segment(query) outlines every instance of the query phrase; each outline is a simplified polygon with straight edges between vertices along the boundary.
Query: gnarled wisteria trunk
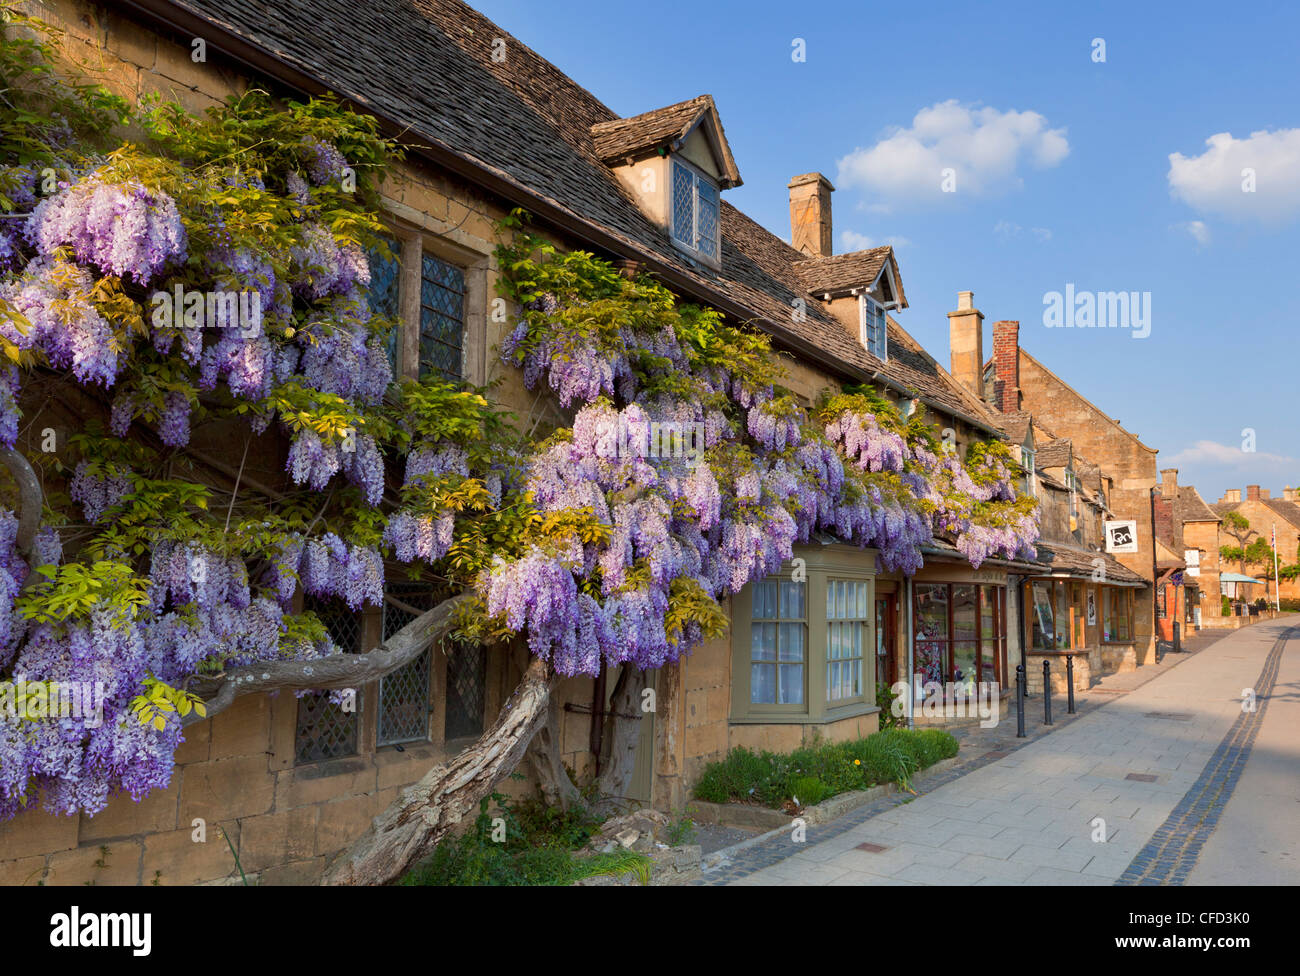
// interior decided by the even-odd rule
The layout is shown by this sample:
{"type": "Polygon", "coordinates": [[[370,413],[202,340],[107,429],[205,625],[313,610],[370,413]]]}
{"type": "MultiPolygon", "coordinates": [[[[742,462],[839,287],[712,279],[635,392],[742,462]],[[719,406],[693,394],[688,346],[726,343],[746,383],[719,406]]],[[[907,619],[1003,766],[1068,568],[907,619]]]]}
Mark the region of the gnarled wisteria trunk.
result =
{"type": "Polygon", "coordinates": [[[473,745],[451,759],[434,767],[418,782],[402,791],[397,801],[373,820],[370,829],[329,866],[321,882],[326,885],[383,885],[398,880],[407,869],[432,852],[436,845],[488,795],[498,782],[515,769],[545,717],[555,681],[546,662],[534,657],[515,691],[494,722],[473,745]]]}

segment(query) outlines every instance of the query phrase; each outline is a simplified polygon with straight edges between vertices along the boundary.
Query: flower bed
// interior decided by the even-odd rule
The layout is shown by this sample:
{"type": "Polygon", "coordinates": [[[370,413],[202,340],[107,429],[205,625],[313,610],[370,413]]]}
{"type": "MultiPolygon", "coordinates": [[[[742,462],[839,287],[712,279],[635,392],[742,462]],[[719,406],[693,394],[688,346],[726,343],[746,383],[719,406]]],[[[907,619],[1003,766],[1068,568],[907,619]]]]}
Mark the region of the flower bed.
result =
{"type": "Polygon", "coordinates": [[[734,749],[723,759],[707,766],[693,789],[694,798],[705,802],[754,804],[776,809],[794,805],[800,807],[813,806],[832,796],[892,782],[909,790],[912,774],[958,754],[958,741],[949,733],[939,729],[886,729],[862,739],[803,748],[787,754],[757,753],[742,747],[734,749]]]}

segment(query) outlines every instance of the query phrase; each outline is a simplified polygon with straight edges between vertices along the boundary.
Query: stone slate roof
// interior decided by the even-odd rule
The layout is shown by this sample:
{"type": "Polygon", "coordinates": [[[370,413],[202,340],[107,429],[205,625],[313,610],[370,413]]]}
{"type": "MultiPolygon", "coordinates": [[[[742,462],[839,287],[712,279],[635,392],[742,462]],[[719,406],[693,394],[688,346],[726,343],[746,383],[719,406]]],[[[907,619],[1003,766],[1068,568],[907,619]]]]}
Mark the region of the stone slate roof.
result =
{"type": "Polygon", "coordinates": [[[1300,527],[1300,506],[1293,502],[1280,499],[1264,499],[1264,503],[1281,517],[1294,526],[1300,527]]]}
{"type": "Polygon", "coordinates": [[[1192,521],[1219,521],[1219,515],[1207,504],[1194,487],[1179,485],[1177,495],[1173,500],[1173,518],[1180,523],[1192,521]]]}
{"type": "Polygon", "coordinates": [[[722,138],[723,187],[741,186],[740,176],[725,140],[725,136],[712,96],[705,94],[683,102],[630,117],[595,123],[590,127],[595,152],[602,161],[613,163],[663,147],[669,147],[684,139],[703,117],[711,115],[722,138]]]}
{"type": "Polygon", "coordinates": [[[602,159],[592,132],[618,129],[619,116],[543,57],[459,0],[305,0],[269,5],[259,0],[158,0],[175,12],[225,31],[280,63],[405,130],[408,138],[441,147],[485,173],[612,237],[628,258],[653,260],[670,267],[689,287],[692,299],[743,306],[753,326],[772,333],[780,346],[809,345],[860,373],[877,374],[947,412],[955,410],[991,429],[997,422],[984,403],[961,388],[891,319],[888,334],[890,362],[882,364],[818,302],[809,302],[803,321],[795,321],[791,310],[808,292],[796,265],[808,258],[724,201],[720,209],[723,272],[719,274],[690,261],[673,247],[666,231],[649,221],[602,159]],[[495,39],[505,41],[506,58],[493,60],[495,39]]]}
{"type": "Polygon", "coordinates": [[[1043,468],[1054,467],[1071,467],[1072,445],[1070,438],[1057,438],[1036,451],[1036,465],[1043,468]]]}
{"type": "MultiPolygon", "coordinates": [[[[865,250],[830,256],[806,259],[797,265],[797,270],[809,294],[815,295],[832,294],[871,284],[888,261],[893,260],[897,266],[892,246],[885,245],[865,250]]],[[[907,303],[899,274],[898,293],[897,297],[901,307],[906,309],[907,303]]]]}
{"type": "Polygon", "coordinates": [[[1015,412],[1001,413],[997,414],[998,423],[1009,441],[1014,444],[1023,444],[1027,437],[1032,423],[1032,417],[1027,411],[1013,411],[1015,412]]]}
{"type": "Polygon", "coordinates": [[[908,333],[899,326],[891,316],[886,316],[889,363],[881,364],[873,356],[869,356],[885,376],[919,393],[923,399],[973,419],[995,431],[998,430],[998,415],[981,399],[956,382],[946,370],[908,333]]]}
{"type": "MultiPolygon", "coordinates": [[[[1300,529],[1300,504],[1282,499],[1262,499],[1258,501],[1274,512],[1282,519],[1300,529]]],[[[1199,520],[1205,520],[1234,511],[1251,499],[1244,499],[1239,502],[1218,502],[1204,507],[1213,513],[1199,520]]]]}
{"type": "Polygon", "coordinates": [[[1144,577],[1129,569],[1109,554],[1097,551],[1090,551],[1048,543],[1040,542],[1035,545],[1038,553],[1038,562],[1046,564],[1051,572],[1066,572],[1073,575],[1091,578],[1094,568],[1093,560],[1100,558],[1104,560],[1106,582],[1128,584],[1141,584],[1147,582],[1144,577]]]}

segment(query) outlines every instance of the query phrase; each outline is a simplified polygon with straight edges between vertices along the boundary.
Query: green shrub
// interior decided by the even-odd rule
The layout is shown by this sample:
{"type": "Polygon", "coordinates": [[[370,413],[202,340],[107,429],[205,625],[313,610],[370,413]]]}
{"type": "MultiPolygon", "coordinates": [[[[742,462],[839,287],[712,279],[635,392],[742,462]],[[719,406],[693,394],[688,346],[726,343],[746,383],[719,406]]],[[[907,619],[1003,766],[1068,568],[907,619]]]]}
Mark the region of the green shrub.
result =
{"type": "Polygon", "coordinates": [[[816,805],[837,791],[815,776],[799,776],[791,779],[790,784],[791,797],[804,807],[816,805]]]}
{"type": "Polygon", "coordinates": [[[578,858],[574,853],[599,829],[600,820],[579,807],[566,812],[534,798],[515,805],[499,793],[481,801],[479,814],[472,828],[459,835],[446,838],[429,857],[400,880],[402,886],[509,886],[568,885],[582,878],[599,874],[619,874],[634,870],[646,884],[651,862],[642,854],[624,850],[578,858]],[[494,822],[498,817],[504,824],[504,840],[501,835],[494,822]],[[496,818],[488,813],[491,801],[497,803],[496,818]]]}
{"type": "Polygon", "coordinates": [[[705,768],[693,790],[695,798],[709,802],[756,802],[773,808],[796,796],[805,807],[834,795],[892,781],[907,790],[915,772],[958,754],[958,740],[942,729],[911,730],[891,727],[859,740],[805,747],[788,754],[756,753],[740,746],[705,768]]]}

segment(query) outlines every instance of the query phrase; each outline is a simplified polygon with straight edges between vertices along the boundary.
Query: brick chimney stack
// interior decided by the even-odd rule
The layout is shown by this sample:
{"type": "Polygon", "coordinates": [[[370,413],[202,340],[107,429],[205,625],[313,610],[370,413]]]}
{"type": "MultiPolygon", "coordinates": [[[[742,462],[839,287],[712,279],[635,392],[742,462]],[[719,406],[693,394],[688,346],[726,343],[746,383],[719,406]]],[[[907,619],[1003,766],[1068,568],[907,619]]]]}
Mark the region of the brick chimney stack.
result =
{"type": "Polygon", "coordinates": [[[1248,485],[1246,489],[1247,493],[1247,500],[1259,501],[1261,498],[1260,485],[1248,485]]]}
{"type": "Polygon", "coordinates": [[[1173,496],[1163,491],[1153,498],[1155,525],[1155,535],[1158,540],[1172,547],[1175,539],[1173,528],[1173,496]]]}
{"type": "Polygon", "coordinates": [[[824,175],[815,172],[796,176],[788,183],[791,226],[791,243],[794,248],[812,258],[832,256],[833,250],[832,215],[831,194],[835,188],[824,175]]]}
{"type": "Polygon", "coordinates": [[[947,313],[950,323],[950,372],[955,381],[967,389],[979,399],[983,399],[982,313],[973,306],[973,291],[959,292],[958,309],[947,313]]]}
{"type": "Polygon", "coordinates": [[[994,407],[1004,413],[1017,412],[1020,408],[1019,365],[1018,334],[1020,322],[1009,320],[995,322],[993,326],[993,362],[996,378],[994,392],[994,407]]]}

